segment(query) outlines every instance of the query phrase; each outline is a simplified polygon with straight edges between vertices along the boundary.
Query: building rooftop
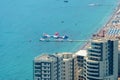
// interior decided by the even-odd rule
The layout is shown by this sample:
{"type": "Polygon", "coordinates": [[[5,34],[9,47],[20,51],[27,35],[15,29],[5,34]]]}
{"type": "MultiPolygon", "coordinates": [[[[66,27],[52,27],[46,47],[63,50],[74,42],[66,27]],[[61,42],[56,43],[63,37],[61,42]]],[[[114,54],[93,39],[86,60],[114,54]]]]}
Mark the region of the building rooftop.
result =
{"type": "Polygon", "coordinates": [[[35,57],[35,61],[53,61],[57,60],[57,57],[54,55],[46,54],[45,54],[35,57]]]}
{"type": "Polygon", "coordinates": [[[75,53],[75,55],[86,56],[87,56],[87,50],[79,50],[79,51],[75,53]]]}
{"type": "Polygon", "coordinates": [[[73,57],[73,53],[69,52],[62,52],[64,53],[60,53],[56,54],[60,57],[60,56],[67,59],[68,58],[72,58],[73,57]]]}

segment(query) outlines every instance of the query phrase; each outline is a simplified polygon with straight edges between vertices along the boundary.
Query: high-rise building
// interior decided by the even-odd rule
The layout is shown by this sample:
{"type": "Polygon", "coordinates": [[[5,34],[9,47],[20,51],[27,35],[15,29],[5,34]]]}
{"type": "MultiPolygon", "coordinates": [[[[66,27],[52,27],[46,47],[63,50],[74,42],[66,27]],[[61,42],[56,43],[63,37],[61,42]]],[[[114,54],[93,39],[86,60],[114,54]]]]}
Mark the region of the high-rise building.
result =
{"type": "Polygon", "coordinates": [[[58,54],[48,55],[47,54],[36,57],[34,61],[34,80],[74,80],[74,61],[73,54],[71,53],[56,53],[58,54]]]}
{"type": "Polygon", "coordinates": [[[33,72],[34,76],[34,80],[61,80],[61,65],[62,61],[61,63],[62,59],[61,57],[58,57],[54,55],[48,55],[47,54],[39,56],[34,59],[34,74],[33,72]]]}
{"type": "Polygon", "coordinates": [[[74,80],[83,80],[83,66],[84,60],[87,55],[87,51],[85,50],[80,50],[74,54],[74,80]]]}
{"type": "Polygon", "coordinates": [[[84,66],[83,72],[84,74],[84,80],[117,80],[118,78],[118,40],[110,39],[111,40],[102,39],[98,39],[96,40],[92,40],[90,47],[87,50],[88,54],[86,58],[85,57],[84,66]]]}
{"type": "Polygon", "coordinates": [[[62,73],[61,71],[62,75],[62,79],[60,80],[74,80],[74,57],[72,53],[61,53],[57,55],[62,56],[63,59],[62,64],[62,73]]]}

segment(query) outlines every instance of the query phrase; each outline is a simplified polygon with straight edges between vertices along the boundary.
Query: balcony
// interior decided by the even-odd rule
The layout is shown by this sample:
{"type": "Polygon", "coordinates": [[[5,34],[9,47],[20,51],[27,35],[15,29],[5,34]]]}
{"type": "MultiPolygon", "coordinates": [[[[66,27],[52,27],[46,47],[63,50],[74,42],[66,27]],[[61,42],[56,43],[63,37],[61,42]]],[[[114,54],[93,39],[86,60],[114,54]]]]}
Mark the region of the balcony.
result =
{"type": "Polygon", "coordinates": [[[47,70],[43,71],[42,70],[42,74],[50,74],[50,71],[45,71],[47,70]]]}
{"type": "Polygon", "coordinates": [[[88,56],[89,55],[98,56],[101,56],[101,53],[89,52],[88,56]]]}
{"type": "Polygon", "coordinates": [[[95,70],[100,68],[95,66],[94,67],[92,66],[87,66],[86,70],[87,69],[94,69],[95,70]]]}
{"type": "Polygon", "coordinates": [[[36,67],[35,65],[34,69],[39,69],[40,71],[41,67],[36,67]]]}
{"type": "MultiPolygon", "coordinates": [[[[95,73],[91,73],[87,72],[87,77],[92,78],[96,78],[99,77],[99,74],[95,73]]],[[[94,79],[94,80],[95,80],[96,79],[94,79]]]]}
{"type": "Polygon", "coordinates": [[[103,44],[101,43],[92,42],[91,45],[97,46],[101,46],[103,44]]]}
{"type": "Polygon", "coordinates": [[[87,70],[86,72],[89,74],[94,75],[99,75],[99,71],[92,71],[88,69],[87,70]]]}
{"type": "Polygon", "coordinates": [[[42,67],[42,70],[50,70],[50,68],[48,67],[42,67]]]}
{"type": "Polygon", "coordinates": [[[86,72],[88,76],[99,77],[99,73],[98,73],[86,72]]]}
{"type": "Polygon", "coordinates": [[[87,68],[85,69],[98,69],[100,67],[97,65],[93,65],[87,64],[87,68]]]}
{"type": "Polygon", "coordinates": [[[87,80],[103,80],[98,77],[88,76],[87,76],[87,78],[86,76],[87,80]]]}
{"type": "Polygon", "coordinates": [[[87,59],[95,61],[100,61],[102,59],[99,57],[89,56],[89,58],[87,59]]]}
{"type": "Polygon", "coordinates": [[[40,66],[44,66],[42,67],[46,66],[50,66],[50,64],[41,63],[43,64],[40,66]]]}
{"type": "Polygon", "coordinates": [[[41,70],[35,70],[34,73],[39,74],[41,73],[41,70]]]}
{"type": "Polygon", "coordinates": [[[87,70],[92,71],[99,71],[99,69],[92,69],[90,68],[87,70]]]}
{"type": "Polygon", "coordinates": [[[39,74],[35,74],[35,77],[41,77],[41,75],[39,74]]]}
{"type": "Polygon", "coordinates": [[[99,53],[100,55],[101,51],[102,50],[94,49],[88,49],[88,52],[95,53],[99,53]]]}
{"type": "Polygon", "coordinates": [[[86,66],[89,62],[90,64],[94,64],[98,65],[100,63],[97,61],[87,59],[86,62],[86,66]]]}

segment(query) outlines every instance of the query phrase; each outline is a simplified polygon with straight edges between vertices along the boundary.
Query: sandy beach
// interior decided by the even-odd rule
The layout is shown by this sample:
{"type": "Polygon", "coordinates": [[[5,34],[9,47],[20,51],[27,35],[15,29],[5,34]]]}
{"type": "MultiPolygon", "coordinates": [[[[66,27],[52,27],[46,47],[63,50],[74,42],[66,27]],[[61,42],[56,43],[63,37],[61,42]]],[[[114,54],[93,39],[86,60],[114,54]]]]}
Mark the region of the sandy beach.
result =
{"type": "MultiPolygon", "coordinates": [[[[115,38],[120,39],[120,1],[118,1],[118,6],[116,7],[111,15],[108,20],[106,24],[98,30],[97,31],[96,33],[91,35],[92,37],[90,39],[102,38],[106,38],[104,37],[109,38],[115,38]],[[108,33],[111,31],[113,33],[108,33]]],[[[79,49],[87,49],[85,48],[89,47],[90,43],[89,39],[88,42],[87,42],[79,49]]]]}

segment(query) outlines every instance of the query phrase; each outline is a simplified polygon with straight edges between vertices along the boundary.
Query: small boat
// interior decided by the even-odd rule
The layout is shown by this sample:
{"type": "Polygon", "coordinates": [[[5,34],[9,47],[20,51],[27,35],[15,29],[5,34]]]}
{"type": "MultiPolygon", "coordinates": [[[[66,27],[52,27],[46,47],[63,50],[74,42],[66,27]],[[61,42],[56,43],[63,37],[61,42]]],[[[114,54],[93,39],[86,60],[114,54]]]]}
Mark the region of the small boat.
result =
{"type": "Polygon", "coordinates": [[[68,1],[66,0],[63,2],[68,3],[68,1]]]}
{"type": "Polygon", "coordinates": [[[90,4],[88,5],[90,6],[95,6],[97,4],[92,3],[90,4]]]}

